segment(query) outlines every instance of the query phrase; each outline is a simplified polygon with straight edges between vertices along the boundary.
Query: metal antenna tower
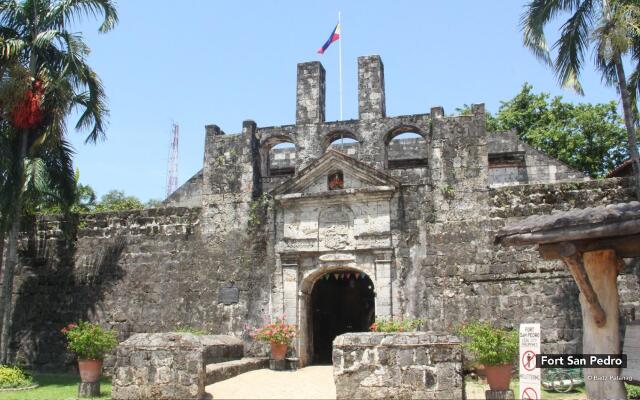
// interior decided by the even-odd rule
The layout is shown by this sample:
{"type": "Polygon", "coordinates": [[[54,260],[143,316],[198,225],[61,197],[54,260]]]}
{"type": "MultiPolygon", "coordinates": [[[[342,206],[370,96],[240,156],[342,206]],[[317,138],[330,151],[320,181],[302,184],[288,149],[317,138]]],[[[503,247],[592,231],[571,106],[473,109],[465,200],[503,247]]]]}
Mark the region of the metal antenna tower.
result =
{"type": "Polygon", "coordinates": [[[178,173],[178,159],[179,137],[179,125],[172,121],[172,126],[170,135],[171,139],[168,161],[167,182],[167,189],[166,196],[168,197],[177,189],[178,173]]]}

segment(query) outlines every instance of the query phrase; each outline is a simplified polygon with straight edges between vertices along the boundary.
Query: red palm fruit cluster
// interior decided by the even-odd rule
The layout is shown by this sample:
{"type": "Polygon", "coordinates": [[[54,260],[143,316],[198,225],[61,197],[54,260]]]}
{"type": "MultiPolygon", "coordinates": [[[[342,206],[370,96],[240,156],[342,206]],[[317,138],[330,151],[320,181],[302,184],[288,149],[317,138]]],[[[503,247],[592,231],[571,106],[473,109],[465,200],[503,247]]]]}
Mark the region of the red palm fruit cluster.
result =
{"type": "Polygon", "coordinates": [[[39,125],[42,120],[43,116],[41,108],[42,100],[44,96],[44,89],[40,81],[36,80],[33,84],[31,89],[27,90],[22,101],[18,102],[11,112],[11,119],[15,127],[21,129],[32,129],[39,125]]]}

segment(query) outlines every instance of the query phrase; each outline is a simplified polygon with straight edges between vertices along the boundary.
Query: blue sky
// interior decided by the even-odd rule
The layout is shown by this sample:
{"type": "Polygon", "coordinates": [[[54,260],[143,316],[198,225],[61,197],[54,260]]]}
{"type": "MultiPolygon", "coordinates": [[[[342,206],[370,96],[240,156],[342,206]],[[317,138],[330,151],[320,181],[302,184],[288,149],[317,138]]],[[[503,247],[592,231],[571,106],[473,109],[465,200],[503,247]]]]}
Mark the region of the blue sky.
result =
{"type": "MultiPolygon", "coordinates": [[[[570,101],[601,102],[616,100],[615,90],[602,86],[598,73],[588,68],[582,77],[586,95],[582,98],[559,88],[551,71],[539,62],[522,45],[518,24],[525,2],[510,0],[474,1],[255,1],[199,1],[121,0],[118,4],[120,23],[111,33],[97,34],[97,22],[78,26],[92,50],[90,62],[104,81],[111,111],[107,141],[94,145],[84,145],[84,133],[69,132],[76,151],[75,163],[80,170],[82,182],[91,185],[101,195],[112,189],[122,190],[143,200],[164,198],[171,122],[180,124],[179,185],[202,167],[205,124],[215,123],[228,133],[239,133],[244,119],[254,119],[259,126],[290,124],[295,120],[296,63],[319,59],[327,70],[327,120],[338,120],[338,48],[335,42],[322,57],[315,52],[324,43],[337,21],[337,11],[342,11],[344,100],[344,119],[357,118],[357,55],[380,54],[385,65],[387,115],[398,115],[428,112],[432,106],[443,106],[448,114],[463,104],[484,103],[489,111],[496,112],[501,101],[513,97],[527,80],[536,90],[561,95],[570,101]]],[[[550,39],[558,37],[556,24],[549,32],[550,39]]]]}

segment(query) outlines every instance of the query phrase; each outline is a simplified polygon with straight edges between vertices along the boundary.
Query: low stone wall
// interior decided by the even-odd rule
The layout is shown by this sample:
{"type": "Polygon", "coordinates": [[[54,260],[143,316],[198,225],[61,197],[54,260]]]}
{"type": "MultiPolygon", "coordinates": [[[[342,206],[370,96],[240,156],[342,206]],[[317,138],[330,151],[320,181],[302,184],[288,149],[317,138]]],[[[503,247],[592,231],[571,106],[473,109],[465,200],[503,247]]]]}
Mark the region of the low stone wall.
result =
{"type": "Polygon", "coordinates": [[[442,398],[455,399],[463,399],[462,354],[460,341],[457,337],[423,332],[413,333],[350,333],[338,336],[333,343],[333,362],[337,399],[438,399],[442,398]]]}
{"type": "Polygon", "coordinates": [[[222,362],[241,357],[243,353],[242,342],[238,339],[226,336],[197,336],[187,333],[146,333],[134,335],[118,346],[116,362],[113,379],[112,398],[115,400],[168,399],[191,399],[198,400],[204,398],[206,379],[206,363],[222,362]]]}

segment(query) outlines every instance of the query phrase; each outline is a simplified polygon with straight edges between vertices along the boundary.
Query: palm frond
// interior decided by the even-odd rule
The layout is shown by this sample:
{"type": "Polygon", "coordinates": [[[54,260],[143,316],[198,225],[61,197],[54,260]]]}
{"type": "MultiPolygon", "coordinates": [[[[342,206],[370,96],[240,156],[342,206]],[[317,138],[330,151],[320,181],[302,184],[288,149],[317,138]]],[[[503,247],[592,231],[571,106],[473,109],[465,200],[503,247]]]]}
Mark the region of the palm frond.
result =
{"type": "MultiPolygon", "coordinates": [[[[637,101],[640,94],[640,37],[635,37],[633,40],[630,51],[632,60],[634,60],[634,67],[629,79],[628,85],[629,91],[631,98],[631,104],[637,108],[637,101]]],[[[640,119],[636,118],[637,122],[640,119]]]]}
{"type": "Polygon", "coordinates": [[[559,12],[571,10],[578,6],[580,0],[532,0],[526,7],[525,11],[521,17],[520,24],[523,35],[523,39],[524,45],[532,51],[534,55],[548,65],[552,65],[552,61],[549,53],[549,49],[544,32],[544,28],[559,12]]]}
{"type": "Polygon", "coordinates": [[[74,151],[70,143],[64,139],[50,135],[50,140],[43,143],[42,147],[45,149],[43,153],[44,157],[43,159],[48,181],[48,186],[55,195],[54,198],[66,213],[74,202],[76,198],[76,184],[75,173],[72,160],[74,151]]]}
{"type": "Polygon", "coordinates": [[[87,90],[76,97],[77,103],[71,106],[75,108],[79,106],[83,107],[84,109],[75,127],[78,130],[91,129],[84,143],[95,143],[100,140],[104,139],[106,128],[106,119],[109,115],[109,111],[106,102],[106,97],[102,83],[96,73],[85,63],[82,83],[86,86],[87,90]]]}
{"type": "Polygon", "coordinates": [[[26,19],[24,11],[24,5],[15,0],[4,0],[0,2],[0,24],[4,27],[24,32],[24,28],[26,19]]]}
{"type": "Polygon", "coordinates": [[[22,182],[22,169],[18,168],[19,162],[20,134],[15,130],[5,121],[0,121],[0,213],[9,220],[14,216],[17,210],[17,200],[20,196],[23,187],[22,182]]]}
{"type": "Polygon", "coordinates": [[[588,49],[590,41],[590,34],[593,23],[593,0],[583,0],[578,7],[575,12],[563,25],[561,29],[561,35],[557,42],[553,46],[558,52],[554,65],[559,82],[564,88],[569,88],[582,95],[583,91],[582,87],[579,81],[579,75],[584,59],[584,55],[588,49]]]}
{"type": "Polygon", "coordinates": [[[18,38],[8,38],[8,39],[0,41],[0,58],[7,60],[18,56],[27,47],[27,43],[23,40],[18,38]]]}
{"type": "Polygon", "coordinates": [[[60,0],[55,3],[52,8],[47,22],[55,26],[60,27],[64,26],[64,22],[70,20],[75,20],[82,16],[97,18],[101,16],[104,18],[99,28],[99,32],[107,32],[115,27],[118,22],[118,17],[114,2],[110,0],[60,0]]]}

